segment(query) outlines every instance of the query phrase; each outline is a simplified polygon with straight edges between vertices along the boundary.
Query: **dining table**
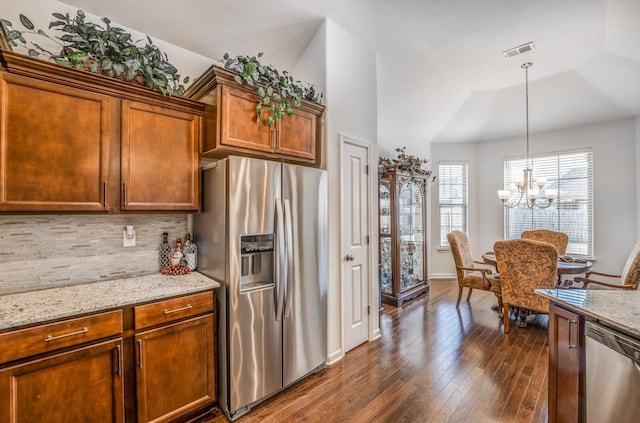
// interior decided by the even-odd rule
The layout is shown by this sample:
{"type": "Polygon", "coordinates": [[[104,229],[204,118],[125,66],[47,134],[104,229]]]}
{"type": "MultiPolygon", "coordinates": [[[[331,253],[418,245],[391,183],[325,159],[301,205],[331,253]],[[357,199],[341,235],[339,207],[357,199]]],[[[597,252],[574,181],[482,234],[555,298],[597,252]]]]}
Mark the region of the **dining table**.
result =
{"type": "MultiPolygon", "coordinates": [[[[573,284],[573,280],[571,279],[562,280],[564,275],[573,275],[582,274],[590,270],[593,264],[591,261],[582,259],[574,258],[567,256],[563,256],[558,259],[557,273],[558,275],[558,285],[568,286],[573,284]]],[[[482,255],[483,261],[487,264],[493,266],[497,269],[497,261],[493,252],[489,252],[482,255]]]]}

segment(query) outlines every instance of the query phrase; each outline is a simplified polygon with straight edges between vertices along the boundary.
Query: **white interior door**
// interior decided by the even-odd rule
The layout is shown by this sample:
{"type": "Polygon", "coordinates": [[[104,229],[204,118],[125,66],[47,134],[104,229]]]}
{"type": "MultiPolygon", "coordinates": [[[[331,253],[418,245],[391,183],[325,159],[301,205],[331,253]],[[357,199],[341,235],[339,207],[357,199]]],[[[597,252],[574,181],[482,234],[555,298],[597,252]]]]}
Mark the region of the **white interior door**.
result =
{"type": "Polygon", "coordinates": [[[370,204],[369,191],[369,147],[365,144],[342,138],[342,243],[343,247],[342,256],[344,353],[367,341],[369,329],[369,290],[371,277],[370,272],[369,213],[370,204]]]}

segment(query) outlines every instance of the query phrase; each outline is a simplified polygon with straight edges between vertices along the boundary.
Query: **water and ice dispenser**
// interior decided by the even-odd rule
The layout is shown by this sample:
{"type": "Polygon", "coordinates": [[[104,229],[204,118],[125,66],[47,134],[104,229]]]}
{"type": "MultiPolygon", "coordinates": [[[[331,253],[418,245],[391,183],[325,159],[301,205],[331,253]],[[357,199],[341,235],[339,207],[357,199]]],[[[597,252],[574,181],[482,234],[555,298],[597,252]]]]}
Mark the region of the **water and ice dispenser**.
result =
{"type": "Polygon", "coordinates": [[[257,235],[247,235],[241,236],[240,245],[241,253],[240,292],[246,292],[261,289],[269,288],[274,286],[274,234],[259,234],[257,235]]]}

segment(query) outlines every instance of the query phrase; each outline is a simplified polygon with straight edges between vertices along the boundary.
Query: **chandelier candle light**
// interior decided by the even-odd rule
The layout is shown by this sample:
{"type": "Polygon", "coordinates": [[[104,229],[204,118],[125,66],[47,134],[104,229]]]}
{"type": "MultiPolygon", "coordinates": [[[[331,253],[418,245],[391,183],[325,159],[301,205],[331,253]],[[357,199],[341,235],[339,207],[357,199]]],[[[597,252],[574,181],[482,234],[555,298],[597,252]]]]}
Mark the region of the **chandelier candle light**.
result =
{"type": "Polygon", "coordinates": [[[526,167],[523,171],[523,176],[522,180],[516,180],[515,184],[520,196],[516,202],[509,202],[511,194],[510,190],[498,190],[498,196],[504,206],[508,208],[512,208],[521,204],[523,199],[526,201],[522,204],[529,208],[537,207],[540,208],[546,208],[550,206],[557,196],[557,190],[549,188],[545,189],[546,204],[539,204],[537,201],[540,194],[547,182],[547,178],[543,177],[537,178],[536,182],[537,188],[533,186],[532,167],[529,156],[529,107],[528,78],[528,69],[533,65],[530,61],[521,65],[521,68],[525,69],[526,112],[526,167]]]}

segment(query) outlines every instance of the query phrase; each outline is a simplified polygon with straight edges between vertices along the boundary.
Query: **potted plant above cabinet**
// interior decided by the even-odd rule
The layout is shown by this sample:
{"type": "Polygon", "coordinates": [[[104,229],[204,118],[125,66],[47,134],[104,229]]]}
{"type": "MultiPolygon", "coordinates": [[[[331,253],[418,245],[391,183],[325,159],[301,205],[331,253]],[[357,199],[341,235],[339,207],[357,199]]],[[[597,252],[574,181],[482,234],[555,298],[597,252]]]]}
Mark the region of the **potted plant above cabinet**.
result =
{"type": "Polygon", "coordinates": [[[185,97],[206,103],[203,142],[203,158],[219,158],[231,154],[239,154],[264,157],[320,166],[324,106],[319,103],[323,97],[312,86],[295,80],[286,73],[281,74],[271,67],[260,64],[257,58],[238,56],[232,59],[225,55],[222,66],[212,65],[186,90],[185,97]]]}

